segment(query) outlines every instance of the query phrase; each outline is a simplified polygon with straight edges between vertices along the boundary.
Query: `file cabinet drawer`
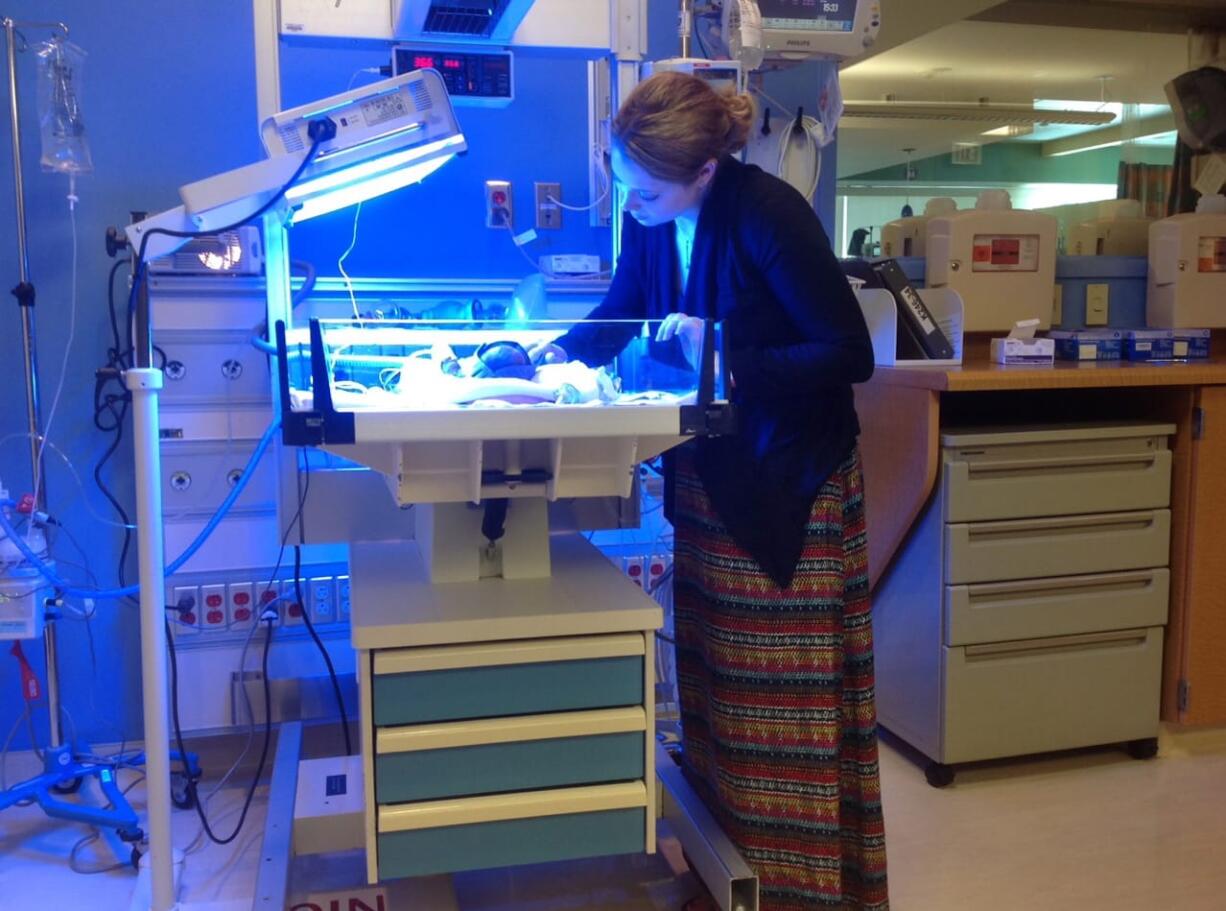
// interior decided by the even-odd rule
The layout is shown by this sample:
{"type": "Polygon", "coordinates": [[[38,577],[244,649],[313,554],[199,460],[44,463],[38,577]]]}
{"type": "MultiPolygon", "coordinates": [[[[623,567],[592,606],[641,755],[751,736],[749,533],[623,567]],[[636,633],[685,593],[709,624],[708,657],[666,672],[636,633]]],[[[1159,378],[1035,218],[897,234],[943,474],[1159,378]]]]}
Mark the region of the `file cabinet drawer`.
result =
{"type": "Polygon", "coordinates": [[[378,835],[379,878],[383,880],[625,854],[645,853],[646,810],[639,808],[458,826],[439,829],[378,835]]]}
{"type": "Polygon", "coordinates": [[[947,764],[1157,737],[1163,630],[1158,627],[989,645],[943,647],[945,689],[943,755],[937,759],[947,764]]]}
{"type": "Polygon", "coordinates": [[[1170,512],[1166,510],[947,525],[944,530],[945,582],[950,585],[1099,573],[1165,566],[1169,559],[1170,512]]]}
{"type": "Polygon", "coordinates": [[[1152,569],[1130,572],[954,586],[946,587],[944,643],[951,646],[996,642],[1165,625],[1167,615],[1170,577],[1168,569],[1152,569]]]}
{"type": "Polygon", "coordinates": [[[380,651],[375,654],[372,684],[373,722],[378,727],[635,706],[644,704],[645,639],[639,634],[380,651]]]}
{"type": "Polygon", "coordinates": [[[377,726],[410,724],[460,719],[511,716],[643,704],[644,670],[642,657],[614,658],[451,670],[376,677],[373,682],[374,720],[377,726]]]}
{"type": "Polygon", "coordinates": [[[651,800],[644,780],[616,784],[378,807],[376,821],[379,878],[384,879],[428,875],[619,854],[654,852],[655,846],[647,814],[651,800]]]}
{"type": "Polygon", "coordinates": [[[1050,454],[1045,456],[988,458],[995,454],[988,450],[983,457],[965,457],[955,452],[945,451],[943,485],[946,522],[965,522],[1163,508],[1169,504],[1172,457],[1170,450],[1139,446],[1133,452],[1050,454]]]}
{"type": "Polygon", "coordinates": [[[414,727],[378,729],[375,736],[376,801],[385,804],[638,780],[646,777],[646,710],[638,706],[623,709],[504,718],[414,727]]]}

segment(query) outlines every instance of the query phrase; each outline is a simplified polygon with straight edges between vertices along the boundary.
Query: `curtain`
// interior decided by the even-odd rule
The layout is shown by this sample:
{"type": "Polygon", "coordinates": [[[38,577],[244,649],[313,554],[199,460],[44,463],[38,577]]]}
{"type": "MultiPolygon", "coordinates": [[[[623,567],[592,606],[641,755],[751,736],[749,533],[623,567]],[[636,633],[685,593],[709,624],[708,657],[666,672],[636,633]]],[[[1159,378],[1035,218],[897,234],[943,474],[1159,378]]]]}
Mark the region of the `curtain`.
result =
{"type": "Polygon", "coordinates": [[[1136,199],[1142,204],[1143,214],[1148,217],[1163,218],[1168,214],[1167,202],[1175,169],[1168,165],[1151,165],[1120,162],[1118,174],[1118,199],[1136,199]]]}

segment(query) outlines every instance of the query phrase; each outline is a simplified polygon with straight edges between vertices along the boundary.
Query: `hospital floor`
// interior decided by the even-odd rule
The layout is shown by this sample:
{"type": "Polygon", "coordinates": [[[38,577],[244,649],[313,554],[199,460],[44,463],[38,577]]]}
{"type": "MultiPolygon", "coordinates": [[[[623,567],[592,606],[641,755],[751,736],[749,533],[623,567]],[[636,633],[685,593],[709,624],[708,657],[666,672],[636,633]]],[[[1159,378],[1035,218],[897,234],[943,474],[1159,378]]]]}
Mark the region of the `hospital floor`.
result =
{"type": "MultiPolygon", "coordinates": [[[[927,786],[921,769],[899,744],[886,740],[881,751],[892,902],[895,911],[1111,909],[1117,911],[1221,909],[1226,902],[1226,729],[1195,733],[1163,734],[1160,758],[1142,763],[1114,750],[1093,750],[1035,760],[985,764],[960,771],[955,786],[939,791],[927,786]]],[[[696,890],[675,842],[664,838],[658,855],[462,875],[455,880],[462,911],[673,911],[696,890]]],[[[86,832],[82,827],[48,820],[34,807],[0,812],[0,908],[9,909],[57,908],[125,911],[131,906],[135,877],[130,870],[82,876],[68,870],[68,851],[86,832]]],[[[250,905],[260,853],[265,792],[260,788],[244,833],[231,846],[207,846],[187,856],[182,879],[181,911],[246,911],[250,905]]],[[[359,882],[361,856],[341,855],[296,863],[292,895],[326,892],[359,882]]],[[[218,829],[229,830],[243,796],[238,790],[226,790],[212,803],[218,829]]],[[[187,846],[199,832],[194,813],[175,812],[176,845],[187,846]]],[[[10,757],[9,780],[24,771],[30,757],[10,757]]],[[[403,908],[393,903],[387,911],[436,911],[427,907],[403,908]]],[[[86,848],[80,862],[97,863],[86,848]]],[[[139,808],[142,788],[130,794],[139,808]]]]}

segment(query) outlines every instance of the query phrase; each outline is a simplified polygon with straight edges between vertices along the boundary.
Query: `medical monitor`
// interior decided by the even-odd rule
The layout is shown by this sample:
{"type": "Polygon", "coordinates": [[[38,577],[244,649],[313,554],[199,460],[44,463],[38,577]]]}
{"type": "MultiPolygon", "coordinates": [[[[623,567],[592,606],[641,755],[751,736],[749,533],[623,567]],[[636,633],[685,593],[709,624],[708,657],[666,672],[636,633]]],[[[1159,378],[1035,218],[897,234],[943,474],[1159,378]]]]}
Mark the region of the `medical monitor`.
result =
{"type": "Polygon", "coordinates": [[[881,23],[880,0],[757,0],[761,15],[767,58],[800,59],[815,57],[846,59],[860,55],[875,42],[881,23]]]}

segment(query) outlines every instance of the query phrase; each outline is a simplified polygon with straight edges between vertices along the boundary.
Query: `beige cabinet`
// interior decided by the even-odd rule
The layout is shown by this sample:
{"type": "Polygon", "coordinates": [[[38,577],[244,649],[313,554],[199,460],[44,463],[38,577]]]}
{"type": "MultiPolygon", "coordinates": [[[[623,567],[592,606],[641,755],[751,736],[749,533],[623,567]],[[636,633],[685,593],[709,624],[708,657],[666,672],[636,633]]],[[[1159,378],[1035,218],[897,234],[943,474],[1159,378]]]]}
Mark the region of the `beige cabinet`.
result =
{"type": "Polygon", "coordinates": [[[950,783],[954,764],[1112,742],[1127,742],[1136,755],[1152,755],[1158,733],[1163,646],[1169,591],[1171,453],[1166,442],[1175,427],[1161,424],[1122,423],[1048,427],[945,430],[941,435],[939,485],[873,595],[878,707],[880,723],[929,757],[928,780],[937,785],[950,783]]]}

